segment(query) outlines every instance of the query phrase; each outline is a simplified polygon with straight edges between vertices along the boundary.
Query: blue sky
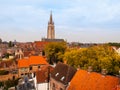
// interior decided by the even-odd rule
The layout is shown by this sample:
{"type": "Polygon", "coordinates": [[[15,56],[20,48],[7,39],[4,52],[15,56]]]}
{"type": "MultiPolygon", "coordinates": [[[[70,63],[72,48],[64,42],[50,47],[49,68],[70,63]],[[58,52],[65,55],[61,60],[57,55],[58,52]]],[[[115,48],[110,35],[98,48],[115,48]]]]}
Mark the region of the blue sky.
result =
{"type": "Polygon", "coordinates": [[[48,20],[49,20],[50,11],[52,10],[53,14],[53,18],[55,23],[55,28],[56,38],[62,38],[70,42],[72,41],[81,42],[93,42],[91,43],[98,42],[102,43],[107,42],[120,42],[120,0],[0,0],[0,36],[3,40],[4,41],[14,41],[14,40],[26,42],[27,41],[36,41],[41,40],[42,37],[46,37],[48,20]]]}

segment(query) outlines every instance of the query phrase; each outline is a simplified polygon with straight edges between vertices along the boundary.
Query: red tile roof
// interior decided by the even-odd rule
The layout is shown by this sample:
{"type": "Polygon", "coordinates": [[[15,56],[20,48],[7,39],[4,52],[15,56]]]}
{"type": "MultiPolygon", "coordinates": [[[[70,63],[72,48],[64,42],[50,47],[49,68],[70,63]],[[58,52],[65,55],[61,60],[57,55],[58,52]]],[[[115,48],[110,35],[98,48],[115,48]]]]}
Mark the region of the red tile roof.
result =
{"type": "Polygon", "coordinates": [[[48,65],[44,66],[39,68],[42,68],[36,72],[37,83],[42,83],[47,82],[48,76],[48,67],[49,69],[49,73],[51,73],[52,72],[54,68],[48,65]]]}
{"type": "Polygon", "coordinates": [[[107,76],[109,75],[105,76],[104,76],[98,73],[93,72],[89,73],[87,71],[83,70],[78,70],[74,77],[73,78],[70,83],[70,87],[69,85],[68,90],[117,90],[114,88],[116,88],[119,82],[119,78],[112,76],[107,76]]]}
{"type": "Polygon", "coordinates": [[[31,65],[47,65],[48,64],[45,58],[41,56],[32,56],[28,59],[24,59],[18,60],[18,68],[27,67],[29,67],[31,65]]]}
{"type": "Polygon", "coordinates": [[[41,56],[31,56],[29,59],[29,65],[40,65],[38,64],[42,65],[41,64],[43,65],[48,64],[45,58],[41,56]]]}
{"type": "Polygon", "coordinates": [[[120,85],[118,85],[116,90],[120,90],[120,85]]]}
{"type": "Polygon", "coordinates": [[[44,45],[48,44],[48,42],[42,41],[37,41],[33,42],[35,43],[37,47],[44,47],[44,45]]]}
{"type": "Polygon", "coordinates": [[[8,61],[0,61],[0,68],[5,68],[9,67],[13,65],[17,65],[15,64],[17,63],[11,60],[6,60],[8,61]]]}
{"type": "Polygon", "coordinates": [[[24,53],[24,57],[27,57],[31,55],[31,51],[24,51],[26,52],[22,52],[24,53]]]}
{"type": "Polygon", "coordinates": [[[29,62],[28,61],[30,60],[26,59],[20,59],[22,60],[18,60],[18,68],[29,67],[29,62]]]}

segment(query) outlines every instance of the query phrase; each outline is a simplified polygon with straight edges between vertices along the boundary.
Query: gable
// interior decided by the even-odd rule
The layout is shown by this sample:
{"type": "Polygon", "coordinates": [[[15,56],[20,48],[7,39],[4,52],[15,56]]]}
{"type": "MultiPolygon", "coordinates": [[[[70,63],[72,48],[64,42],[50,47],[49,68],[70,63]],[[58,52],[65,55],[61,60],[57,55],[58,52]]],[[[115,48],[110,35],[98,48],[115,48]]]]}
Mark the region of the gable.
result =
{"type": "Polygon", "coordinates": [[[58,63],[55,68],[51,74],[51,77],[55,79],[55,80],[64,84],[68,84],[68,81],[69,83],[72,78],[76,71],[77,70],[67,65],[62,63],[58,63]]]}

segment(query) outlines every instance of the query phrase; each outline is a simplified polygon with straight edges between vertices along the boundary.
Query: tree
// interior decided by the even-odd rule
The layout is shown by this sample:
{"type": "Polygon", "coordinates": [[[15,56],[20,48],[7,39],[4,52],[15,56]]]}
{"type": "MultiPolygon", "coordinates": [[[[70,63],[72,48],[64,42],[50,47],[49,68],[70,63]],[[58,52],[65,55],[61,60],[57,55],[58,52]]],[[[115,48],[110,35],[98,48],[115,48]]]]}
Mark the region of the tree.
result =
{"type": "Polygon", "coordinates": [[[113,46],[120,47],[120,43],[115,43],[109,42],[108,45],[113,46]]]}
{"type": "Polygon", "coordinates": [[[97,72],[101,72],[102,69],[107,69],[108,73],[108,74],[115,75],[113,74],[118,74],[118,72],[120,69],[120,56],[108,45],[102,45],[98,46],[94,46],[89,48],[77,50],[71,50],[65,53],[64,57],[68,64],[75,67],[79,66],[84,69],[86,69],[90,66],[92,66],[93,70],[97,72]]]}
{"type": "Polygon", "coordinates": [[[52,42],[48,44],[45,46],[45,54],[47,57],[48,61],[50,64],[57,63],[59,61],[61,61],[62,63],[63,59],[64,53],[66,49],[66,43],[64,42],[52,42]]]}
{"type": "MultiPolygon", "coordinates": [[[[70,66],[75,66],[76,67],[79,61],[80,56],[81,57],[80,53],[81,55],[81,51],[76,49],[69,49],[71,50],[67,50],[64,55],[64,60],[66,60],[67,64],[72,65],[70,66]]],[[[80,63],[79,62],[79,64],[80,64],[80,63]]]]}
{"type": "Polygon", "coordinates": [[[13,47],[14,46],[12,42],[13,41],[9,41],[8,45],[9,47],[13,47]]]}
{"type": "Polygon", "coordinates": [[[0,37],[0,45],[2,43],[2,39],[0,37]]]}

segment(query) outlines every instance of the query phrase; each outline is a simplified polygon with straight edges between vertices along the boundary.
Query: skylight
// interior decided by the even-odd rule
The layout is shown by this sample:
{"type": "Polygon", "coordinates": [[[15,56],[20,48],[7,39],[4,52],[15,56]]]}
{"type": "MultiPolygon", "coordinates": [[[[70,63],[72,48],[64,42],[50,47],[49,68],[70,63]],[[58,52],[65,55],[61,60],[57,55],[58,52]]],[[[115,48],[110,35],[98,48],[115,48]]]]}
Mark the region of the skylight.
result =
{"type": "Polygon", "coordinates": [[[56,75],[56,78],[59,74],[60,73],[56,73],[55,77],[56,75]]]}
{"type": "Polygon", "coordinates": [[[64,75],[61,79],[62,82],[65,78],[64,75]]]}

